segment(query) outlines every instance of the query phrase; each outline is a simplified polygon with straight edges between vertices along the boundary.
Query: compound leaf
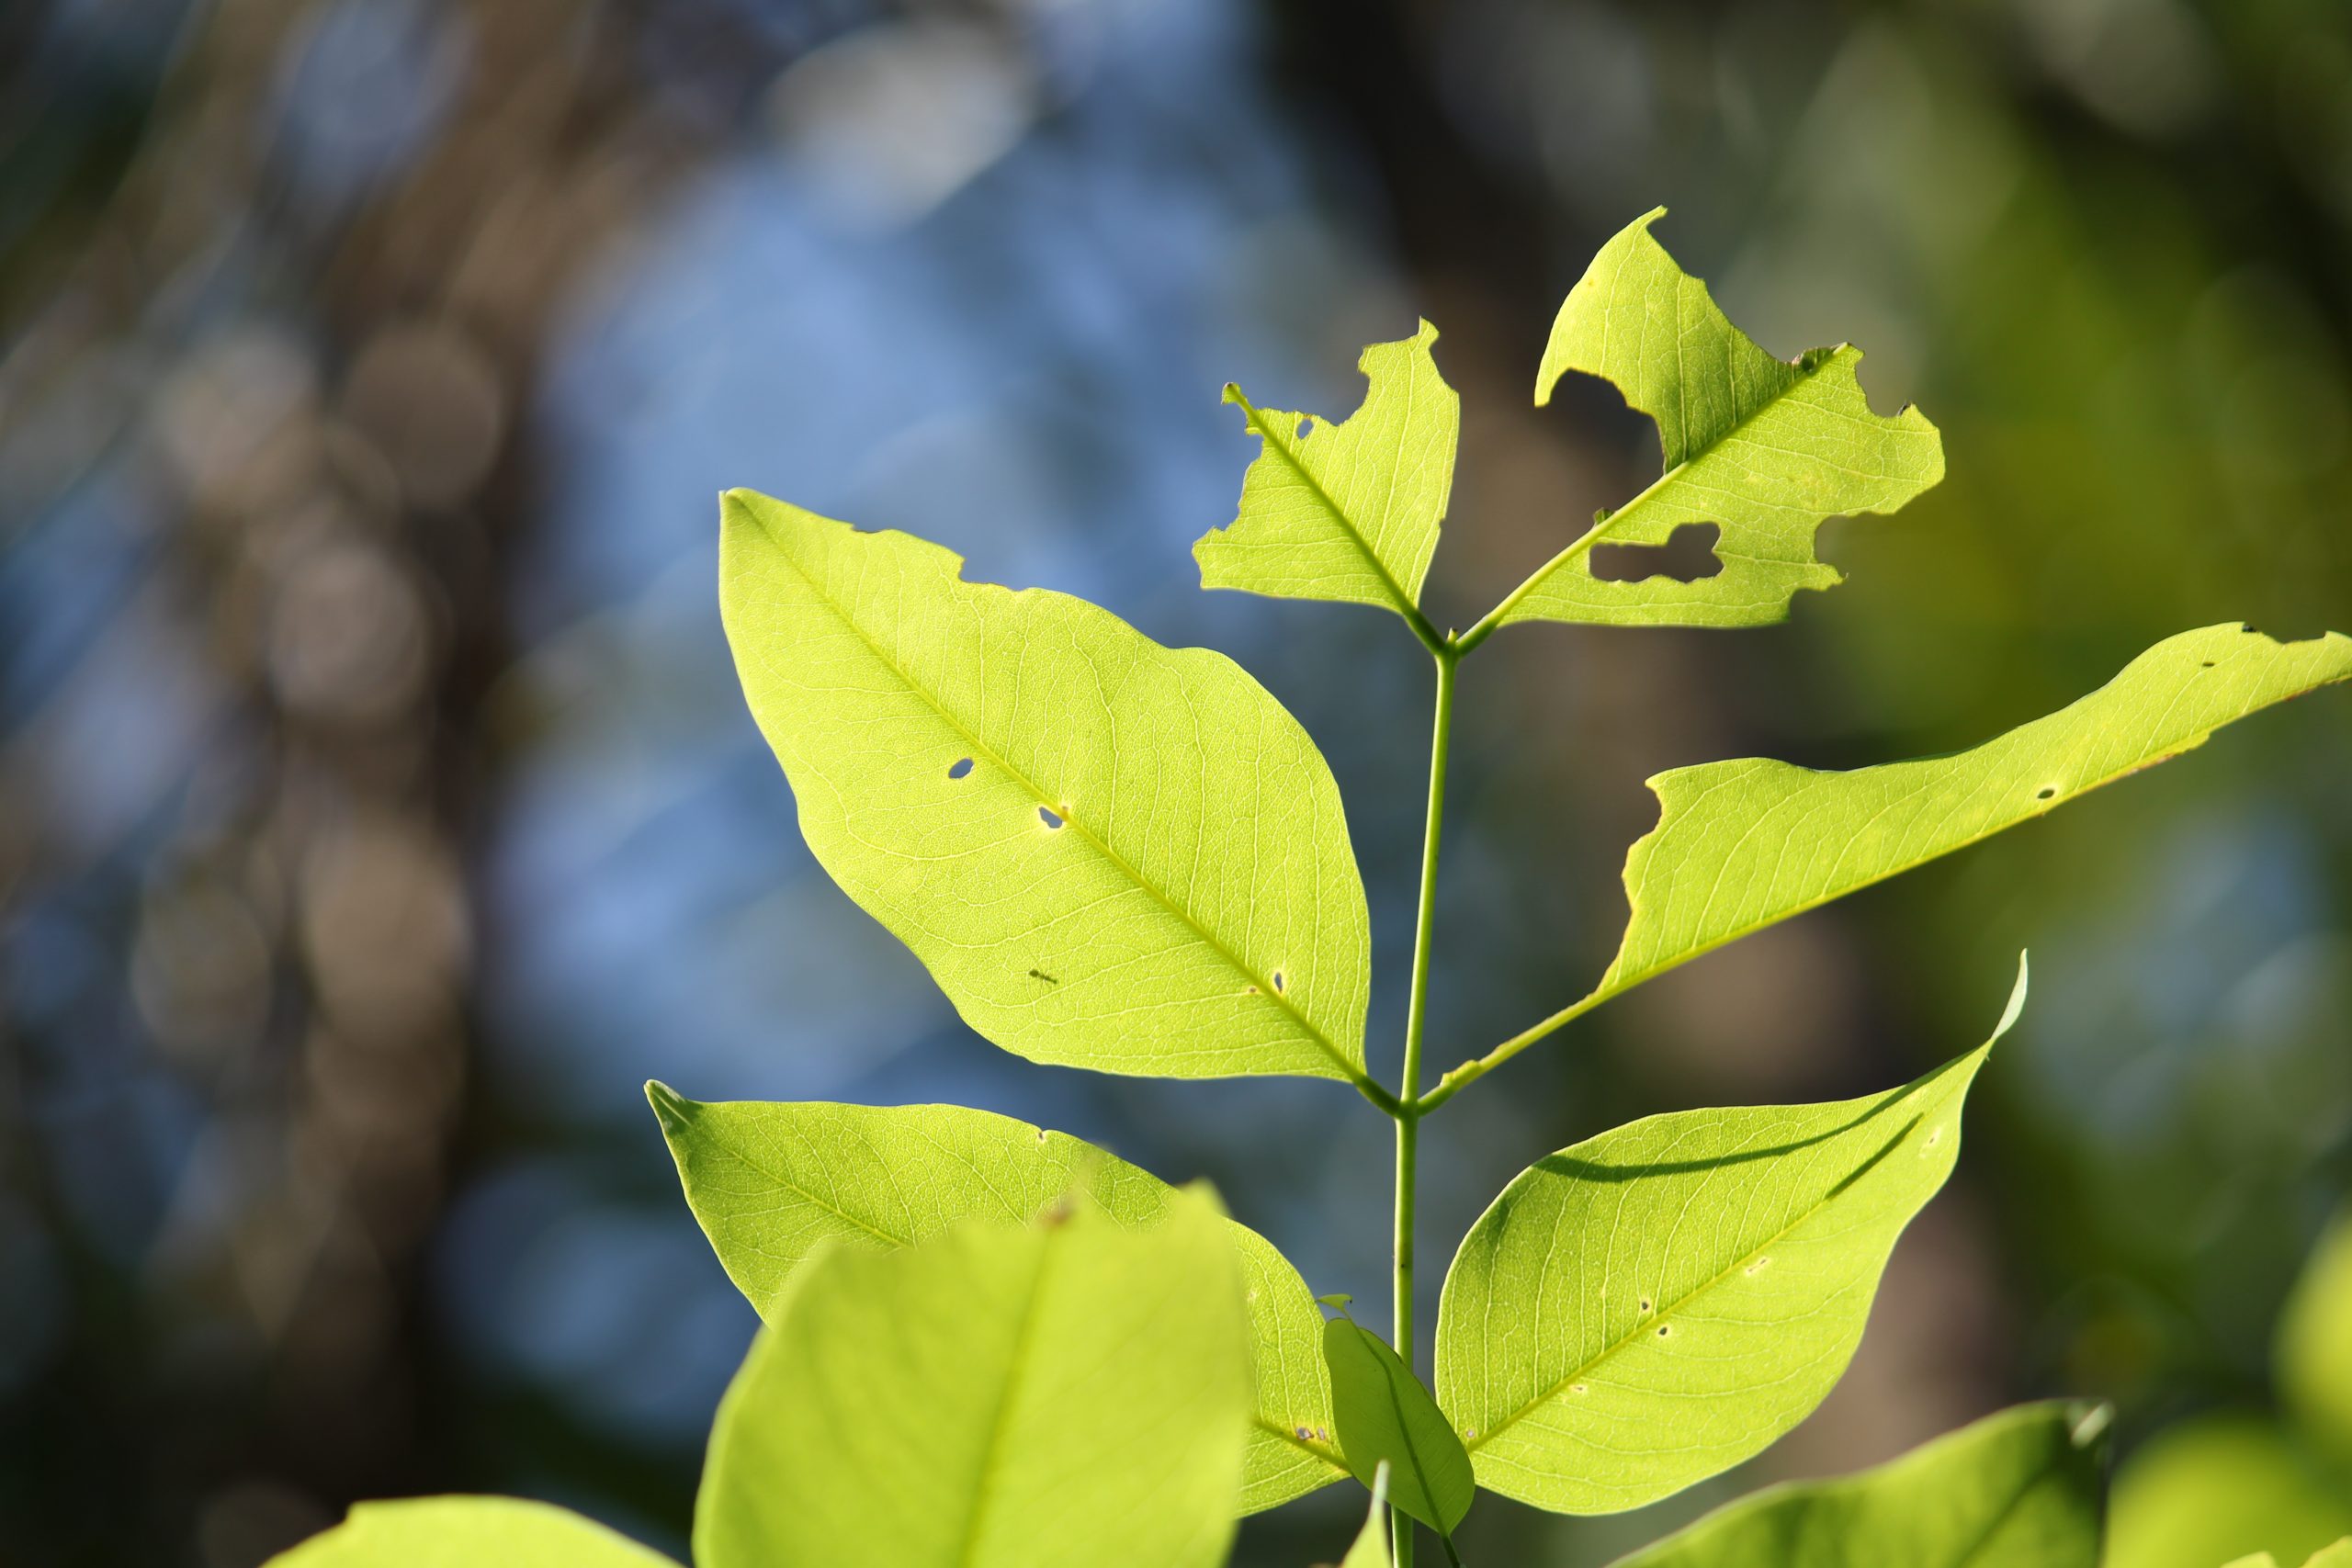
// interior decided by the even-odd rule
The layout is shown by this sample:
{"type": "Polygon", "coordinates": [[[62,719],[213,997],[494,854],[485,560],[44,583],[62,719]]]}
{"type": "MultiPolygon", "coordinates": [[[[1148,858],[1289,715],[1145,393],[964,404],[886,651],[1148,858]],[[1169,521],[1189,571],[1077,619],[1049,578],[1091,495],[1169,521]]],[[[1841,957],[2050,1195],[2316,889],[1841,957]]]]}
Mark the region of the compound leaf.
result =
{"type": "Polygon", "coordinates": [[[1333,777],[1310,739],[1268,692],[1220,653],[1161,648],[1100,608],[1059,593],[964,582],[956,555],[901,533],[865,533],[747,491],[723,498],[721,592],[725,624],[750,705],[793,784],[803,831],[817,858],[849,895],[916,953],[974,1030],[1030,1059],[1113,1072],[1181,1077],[1290,1073],[1361,1081],[1370,953],[1365,902],[1333,777]]]}
{"type": "Polygon", "coordinates": [[[895,1252],[836,1246],[797,1271],[775,1324],[763,1331],[719,1407],[697,1506],[694,1560],[702,1568],[836,1563],[854,1568],[1091,1568],[1114,1562],[1147,1568],[1213,1568],[1230,1542],[1249,1393],[1246,1333],[1231,1246],[1211,1201],[1185,1193],[1158,1228],[1137,1233],[1085,1206],[1023,1229],[972,1224],[895,1252]]]}
{"type": "Polygon", "coordinates": [[[1324,1353],[1330,1373],[1339,1441],[1351,1471],[1369,1487],[1385,1468],[1391,1505],[1449,1537],[1471,1506],[1476,1486],[1470,1461],[1461,1441],[1423,1385],[1385,1342],[1342,1315],[1324,1325],[1324,1353]]]}
{"type": "Polygon", "coordinates": [[[1459,399],[1440,375],[1430,352],[1437,332],[1425,320],[1412,339],[1370,345],[1359,360],[1370,389],[1357,412],[1336,425],[1317,416],[1257,408],[1232,384],[1225,399],[1239,407],[1262,449],[1247,471],[1234,523],[1204,536],[1193,547],[1204,588],[1243,590],[1275,596],[1385,605],[1424,629],[1418,604],[1448,501],[1459,427],[1459,399]]]}
{"type": "MultiPolygon", "coordinates": [[[[1480,1484],[1522,1502],[1566,1513],[1609,1513],[1652,1502],[1752,1456],[1810,1413],[1839,1378],[1861,1335],[1880,1274],[1901,1230],[1943,1183],[1956,1159],[1962,1101],[1992,1041],[1893,1093],[1838,1103],[1677,1112],[1638,1120],[1544,1159],[1514,1179],[1466,1235],[1443,1286],[1437,1332],[1437,1397],[1470,1449],[1480,1484]]],[[[2023,964],[1996,1040],[2013,1023],[2026,994],[2023,964]]]]}
{"type": "Polygon", "coordinates": [[[272,1559],[267,1568],[676,1568],[671,1560],[574,1513],[548,1504],[495,1496],[439,1496],[407,1500],[364,1503],[353,1507],[345,1522],[272,1559]]]}
{"type": "MultiPolygon", "coordinates": [[[[831,1103],[697,1103],[653,1083],[647,1090],[679,1169],[686,1199],[728,1273],[765,1320],[775,1322],[795,1270],[829,1240],[888,1248],[915,1245],[972,1219],[1023,1224],[1067,1198],[1099,1211],[1126,1229],[1148,1229],[1164,1222],[1179,1193],[1151,1174],[1080,1140],[1001,1115],[955,1106],[878,1108],[831,1103]]],[[[1256,1393],[1245,1457],[1241,1511],[1253,1513],[1313,1491],[1345,1473],[1332,1434],[1331,1393],[1321,1351],[1322,1317],[1304,1280],[1275,1247],[1252,1230],[1230,1220],[1222,1222],[1239,1265],[1250,1322],[1256,1393]]]]}
{"type": "Polygon", "coordinates": [[[1997,1413],[1872,1470],[1834,1481],[1772,1487],[1725,1506],[1664,1540],[1621,1561],[1615,1568],[1747,1568],[1756,1564],[1801,1564],[1812,1568],[2098,1568],[2108,1407],[2051,1402],[1997,1413]]]}
{"type": "Polygon", "coordinates": [[[1597,376],[1616,385],[1630,405],[1657,422],[1664,461],[1663,476],[1571,546],[1518,592],[1499,619],[1736,627],[1783,620],[1796,590],[1830,588],[1842,579],[1815,555],[1816,531],[1829,516],[1892,513],[1939,481],[1945,472],[1939,432],[1913,408],[1888,418],[1872,412],[1855,374],[1860,355],[1849,346],[1813,351],[1792,364],[1773,357],[1728,322],[1701,280],[1687,275],[1649,232],[1662,208],[1634,221],[1605,245],[1561,306],[1539,369],[1534,400],[1542,406],[1568,370],[1597,376]],[[1591,549],[1605,546],[1665,546],[1679,527],[1713,524],[1719,571],[1690,582],[1659,575],[1635,581],[1604,581],[1592,573],[1591,549]]]}
{"type": "Polygon", "coordinates": [[[1590,1000],[1613,995],[1724,943],[2033,818],[2086,792],[2201,745],[2214,729],[2278,702],[2352,676],[2352,639],[2338,634],[2283,644],[2232,623],[2176,635],[2143,653],[2105,686],[2067,707],[1965,752],[1843,772],[1819,772],[1764,759],[1731,761],[1672,770],[1646,781],[1662,807],[1658,825],[1631,847],[1623,874],[1633,912],[1619,952],[1590,1000]]]}

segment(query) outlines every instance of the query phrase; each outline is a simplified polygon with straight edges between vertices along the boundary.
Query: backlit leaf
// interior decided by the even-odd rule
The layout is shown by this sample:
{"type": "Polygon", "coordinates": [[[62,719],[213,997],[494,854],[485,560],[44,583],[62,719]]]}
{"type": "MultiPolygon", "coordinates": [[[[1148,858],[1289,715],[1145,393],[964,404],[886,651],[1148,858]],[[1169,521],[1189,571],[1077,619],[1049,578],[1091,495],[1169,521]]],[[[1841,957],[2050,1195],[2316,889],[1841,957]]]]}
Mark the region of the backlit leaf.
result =
{"type": "Polygon", "coordinates": [[[1649,232],[1662,208],[1638,220],[1606,243],[1561,306],[1543,358],[1534,400],[1544,405],[1563,376],[1573,369],[1609,380],[1657,425],[1665,465],[1663,476],[1553,562],[1503,615],[1504,623],[1530,620],[1733,627],[1783,620],[1796,590],[1833,587],[1841,575],[1815,558],[1815,533],[1830,516],[1894,512],[1943,478],[1940,435],[1914,408],[1886,417],[1872,412],[1854,373],[1861,355],[1849,345],[1811,352],[1793,364],[1776,359],[1728,322],[1701,280],[1685,274],[1649,232]],[[1605,581],[1593,575],[1593,547],[1665,545],[1679,527],[1713,524],[1719,571],[1686,583],[1660,574],[1636,581],[1605,581]]]}
{"type": "Polygon", "coordinates": [[[2337,1214],[2308,1261],[2281,1318],[2275,1347],[2279,1390],[2302,1435],[2343,1469],[2352,1491],[2352,1206],[2337,1214]]]}
{"type": "MultiPolygon", "coordinates": [[[[1963,1097],[1991,1046],[1990,1043],[1893,1093],[1838,1103],[1684,1111],[1638,1120],[1544,1159],[1515,1179],[1469,1232],[1444,1282],[1437,1332],[1437,1397],[1468,1445],[1481,1485],[1532,1505],[1566,1513],[1605,1513],[1645,1505],[1752,1456],[1810,1413],[1840,1377],[1862,1333],[1879,1277],[1900,1231],[1943,1183],[1956,1160],[1963,1097]]],[[[2025,999],[2023,965],[1994,1041],[2007,1030],[2025,999]]]]}
{"type": "Polygon", "coordinates": [[[770,1568],[820,1563],[859,1568],[1212,1568],[1229,1544],[1250,1392],[1245,1328],[1231,1246],[1211,1202],[1185,1193],[1157,1229],[1132,1232],[1089,1207],[1021,1230],[974,1224],[896,1252],[836,1246],[797,1271],[775,1325],[763,1330],[720,1405],[698,1501],[695,1537],[696,1568],[770,1568]]]}
{"type": "Polygon", "coordinates": [[[2263,1551],[2292,1564],[2352,1529],[2352,1489],[2320,1459],[2267,1416],[2227,1413],[2204,1416],[2166,1427],[2131,1453],[2115,1478],[2107,1568],[2204,1568],[2263,1551]]]}
{"type": "Polygon", "coordinates": [[[2098,1568],[2107,1407],[2055,1403],[2020,1407],[1989,1416],[1880,1467],[1834,1481],[1775,1486],[1725,1506],[1657,1544],[1621,1561],[1615,1568],[1756,1568],[1766,1564],[1834,1568],[2098,1568]]]}
{"type": "Polygon", "coordinates": [[[671,1560],[576,1514],[547,1504],[495,1496],[438,1496],[409,1500],[364,1503],[353,1507],[345,1522],[270,1560],[269,1568],[675,1568],[671,1560]]]}
{"type": "Polygon", "coordinates": [[[1329,1368],[1339,1440],[1351,1472],[1369,1487],[1385,1466],[1391,1505],[1448,1536],[1466,1514],[1475,1496],[1476,1480],[1461,1441],[1424,1387],[1387,1344],[1343,1316],[1325,1325],[1324,1353],[1329,1368]]]}
{"type": "Polygon", "coordinates": [[[1459,399],[1441,377],[1430,353],[1438,333],[1425,321],[1415,338],[1367,346],[1360,362],[1370,389],[1357,412],[1337,425],[1317,416],[1255,407],[1235,385],[1226,388],[1226,400],[1239,407],[1262,449],[1247,471],[1234,523],[1205,535],[1193,547],[1204,588],[1239,589],[1275,596],[1383,604],[1419,625],[1419,599],[1448,501],[1459,426],[1459,399]]]}
{"type": "MultiPolygon", "coordinates": [[[[765,1319],[775,1321],[793,1273],[818,1247],[835,1240],[885,1247],[911,1246],[974,1219],[1023,1224],[1069,1196],[1098,1209],[1128,1229],[1161,1224],[1179,1194],[1151,1174],[1073,1137],[1001,1115],[947,1105],[878,1108],[827,1103],[699,1103],[654,1083],[647,1089],[679,1169],[686,1198],[729,1276],[765,1319]]],[[[1321,1349],[1322,1317],[1297,1270],[1259,1234],[1229,1220],[1222,1222],[1240,1266],[1250,1322],[1257,1393],[1246,1454],[1241,1504],[1244,1513],[1269,1507],[1329,1483],[1345,1472],[1333,1438],[1330,1392],[1321,1349]]]]}
{"type": "Polygon", "coordinates": [[[1394,1568],[1389,1543],[1389,1512],[1387,1505],[1387,1467],[1384,1462],[1376,1471],[1371,1488],[1371,1499],[1365,1522],[1338,1568],[1394,1568]]]}
{"type": "Polygon", "coordinates": [[[1038,1061],[1173,1077],[1290,1073],[1361,1080],[1369,958],[1365,902],[1333,777],[1306,732],[1252,678],[1219,653],[1161,648],[1100,608],[1059,593],[963,582],[956,555],[902,533],[869,533],[739,490],[723,500],[721,598],[727,629],[751,706],[792,782],[805,838],[833,879],[919,955],[971,1027],[1001,1046],[1038,1061]]]}
{"type": "Polygon", "coordinates": [[[2143,653],[2105,686],[2064,709],[1962,753],[1842,772],[1819,772],[1764,759],[1731,761],[1667,771],[1647,781],[1662,809],[1657,826],[1631,847],[1623,874],[1633,911],[1620,951],[1594,995],[1611,996],[1711,949],[2037,817],[2086,792],[2201,745],[2213,730],[2261,708],[2352,675],[2352,639],[2338,634],[2283,644],[2234,624],[2177,634],[2143,653]]]}

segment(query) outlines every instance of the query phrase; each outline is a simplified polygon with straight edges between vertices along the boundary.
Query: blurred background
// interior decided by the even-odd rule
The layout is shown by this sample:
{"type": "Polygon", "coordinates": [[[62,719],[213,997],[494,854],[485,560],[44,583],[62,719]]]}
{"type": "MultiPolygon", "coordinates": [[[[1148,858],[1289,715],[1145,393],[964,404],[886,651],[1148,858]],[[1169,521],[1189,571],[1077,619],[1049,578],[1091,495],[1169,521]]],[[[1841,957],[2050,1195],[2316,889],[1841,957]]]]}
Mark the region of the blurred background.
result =
{"type": "MultiPolygon", "coordinates": [[[[1462,626],[1656,467],[1655,438],[1603,389],[1528,404],[1549,316],[1600,241],[1657,202],[1663,240],[1775,354],[1852,339],[1881,408],[1917,400],[1945,431],[1951,478],[1900,517],[1830,525],[1824,549],[1851,581],[1758,633],[1513,629],[1475,663],[1459,714],[1430,1060],[1449,1066],[1589,988],[1623,924],[1622,852],[1653,819],[1646,773],[1729,754],[1845,766],[1962,747],[2074,698],[2170,631],[2239,617],[2280,635],[2352,626],[2352,16],[2332,0],[17,0],[0,15],[0,1548],[8,1563],[246,1568],[367,1496],[460,1488],[549,1497],[680,1550],[709,1413],[754,1325],[692,1225],[639,1087],[657,1076],[694,1097],[967,1101],[1072,1131],[1174,1179],[1208,1176],[1324,1290],[1385,1301],[1387,1125],[1330,1083],[1155,1084],[1032,1066],[970,1036],[912,961],[817,872],[734,682],[715,605],[716,492],[738,484],[952,545],[977,579],[1084,593],[1164,641],[1227,649],[1297,713],[1332,758],[1370,884],[1379,968],[1374,1062],[1394,1076],[1422,805],[1427,660],[1387,616],[1198,592],[1189,543],[1229,517],[1251,443],[1218,388],[1338,416],[1358,400],[1357,350],[1431,318],[1466,423],[1431,617],[1462,626]]],[[[2273,1325],[2352,1168],[2352,715],[2340,693],[2262,716],[2130,786],[1692,964],[1578,1025],[1429,1124],[1423,1229],[1439,1258],[1502,1182],[1541,1154],[1650,1110],[1869,1092],[1979,1042],[2030,945],[2034,1005],[1978,1089],[1961,1174],[1903,1242],[1855,1370],[1817,1417],[1743,1472],[1640,1515],[1559,1521],[1487,1496],[1463,1537],[1472,1562],[1592,1564],[1763,1480],[1861,1466],[2019,1397],[2104,1396],[2142,1497],[2284,1489],[2211,1544],[2135,1525],[2117,1568],[2165,1568],[2352,1531],[2352,1456],[2274,1385],[2273,1325]]],[[[1359,1506],[1338,1487],[1246,1527],[1244,1562],[1337,1557],[1359,1506]]]]}

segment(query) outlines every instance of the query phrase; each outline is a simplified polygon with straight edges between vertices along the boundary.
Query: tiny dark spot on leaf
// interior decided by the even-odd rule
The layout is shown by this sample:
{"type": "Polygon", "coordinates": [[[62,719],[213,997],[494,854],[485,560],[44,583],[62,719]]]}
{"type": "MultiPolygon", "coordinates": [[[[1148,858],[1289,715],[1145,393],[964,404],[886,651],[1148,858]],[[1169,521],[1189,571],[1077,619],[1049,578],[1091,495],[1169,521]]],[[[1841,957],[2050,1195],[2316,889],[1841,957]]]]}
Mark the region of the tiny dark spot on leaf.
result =
{"type": "Polygon", "coordinates": [[[1037,1141],[1041,1144],[1047,1143],[1049,1134],[1046,1129],[1039,1128],[1036,1134],[1037,1141]]]}
{"type": "Polygon", "coordinates": [[[2053,798],[2056,793],[2055,786],[2044,786],[2036,793],[2036,798],[2040,800],[2048,800],[2053,798]]]}
{"type": "Polygon", "coordinates": [[[974,761],[972,758],[967,757],[953,763],[947,771],[947,776],[952,780],[959,780],[967,776],[973,771],[974,761]]]}
{"type": "Polygon", "coordinates": [[[1313,1429],[1302,1424],[1295,1428],[1295,1435],[1302,1441],[1313,1439],[1313,1429]]]}
{"type": "Polygon", "coordinates": [[[1652,1309],[1652,1301],[1645,1296],[1639,1299],[1639,1310],[1645,1314],[1652,1309]]]}
{"type": "Polygon", "coordinates": [[[1057,978],[1035,967],[1027,972],[1030,977],[1043,981],[1049,984],[1060,984],[1057,978]]]}
{"type": "Polygon", "coordinates": [[[1041,806],[1037,808],[1040,820],[1050,829],[1059,829],[1064,824],[1064,818],[1049,807],[1041,806]]]}
{"type": "Polygon", "coordinates": [[[2211,660],[2201,661],[2200,668],[2211,670],[2216,667],[2215,661],[2211,660]]]}
{"type": "Polygon", "coordinates": [[[1284,973],[1280,970],[1276,970],[1272,976],[1272,982],[1274,988],[1278,993],[1286,991],[1286,980],[1284,973]]]}
{"type": "Polygon", "coordinates": [[[1251,985],[1245,987],[1244,994],[1253,996],[1261,994],[1260,989],[1257,986],[1251,985]]]}
{"type": "Polygon", "coordinates": [[[1661,1324],[1657,1330],[1657,1337],[1662,1338],[1669,1337],[1671,1330],[1670,1325],[1661,1324]]]}
{"type": "Polygon", "coordinates": [[[1570,1392],[1575,1394],[1581,1395],[1589,1392],[1588,1386],[1582,1383],[1572,1384],[1570,1392]]]}

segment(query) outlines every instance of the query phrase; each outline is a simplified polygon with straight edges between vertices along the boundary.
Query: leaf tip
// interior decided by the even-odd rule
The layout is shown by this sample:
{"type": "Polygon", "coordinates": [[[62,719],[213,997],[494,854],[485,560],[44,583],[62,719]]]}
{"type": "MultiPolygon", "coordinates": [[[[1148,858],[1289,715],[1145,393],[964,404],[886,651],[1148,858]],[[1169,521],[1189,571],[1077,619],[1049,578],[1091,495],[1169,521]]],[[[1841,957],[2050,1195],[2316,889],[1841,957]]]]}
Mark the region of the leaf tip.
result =
{"type": "Polygon", "coordinates": [[[667,1135],[684,1131],[696,1107],[695,1102],[689,1100],[659,1080],[648,1079],[644,1086],[645,1096],[667,1135]]]}
{"type": "Polygon", "coordinates": [[[2013,987],[1999,1021],[1987,1042],[1988,1045],[2002,1039],[2016,1023],[2020,1016],[2028,997],[2030,987],[2030,972],[2029,951],[2020,950],[2017,976],[2013,987]]]}

